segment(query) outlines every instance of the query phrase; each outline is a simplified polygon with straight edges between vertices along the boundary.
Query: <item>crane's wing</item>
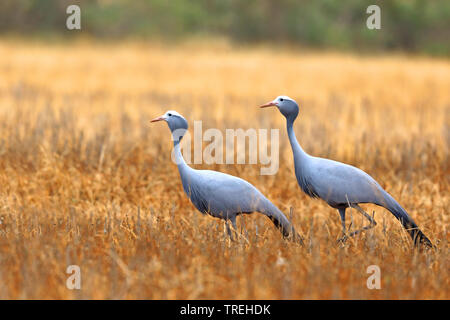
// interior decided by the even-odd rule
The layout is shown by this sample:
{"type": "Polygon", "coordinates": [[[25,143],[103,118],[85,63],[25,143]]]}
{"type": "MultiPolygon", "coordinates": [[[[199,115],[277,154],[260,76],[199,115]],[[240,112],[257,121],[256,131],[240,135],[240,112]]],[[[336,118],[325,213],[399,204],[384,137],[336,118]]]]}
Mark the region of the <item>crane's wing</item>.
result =
{"type": "Polygon", "coordinates": [[[233,213],[247,213],[257,211],[264,205],[267,200],[255,187],[243,179],[219,172],[207,170],[195,170],[195,174],[192,174],[187,184],[186,192],[196,207],[201,211],[205,213],[209,213],[215,216],[220,216],[233,213]]]}
{"type": "Polygon", "coordinates": [[[195,170],[190,172],[189,177],[185,177],[183,184],[185,190],[191,200],[199,211],[221,218],[230,218],[240,213],[244,213],[259,212],[269,217],[274,224],[282,233],[284,237],[289,237],[302,243],[302,239],[296,232],[293,226],[282,212],[264,196],[261,192],[248,182],[240,178],[219,172],[207,170],[195,170]]]}
{"type": "Polygon", "coordinates": [[[348,203],[372,203],[379,204],[384,200],[383,190],[379,184],[369,175],[363,171],[350,165],[327,159],[319,158],[312,158],[311,165],[312,170],[308,170],[310,175],[304,178],[308,183],[315,194],[333,206],[337,206],[348,203]]]}

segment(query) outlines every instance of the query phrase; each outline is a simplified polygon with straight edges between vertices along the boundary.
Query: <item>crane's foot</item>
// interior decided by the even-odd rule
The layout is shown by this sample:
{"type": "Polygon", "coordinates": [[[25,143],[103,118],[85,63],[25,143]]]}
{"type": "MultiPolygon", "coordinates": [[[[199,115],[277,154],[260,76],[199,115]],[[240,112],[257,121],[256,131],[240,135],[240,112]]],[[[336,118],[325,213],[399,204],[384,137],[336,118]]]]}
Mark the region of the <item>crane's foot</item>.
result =
{"type": "Polygon", "coordinates": [[[349,236],[345,234],[335,242],[339,243],[337,244],[344,244],[349,237],[349,236]]]}
{"type": "MultiPolygon", "coordinates": [[[[374,221],[374,216],[375,212],[373,212],[372,216],[371,216],[364,211],[359,205],[355,204],[351,206],[356,209],[369,221],[369,225],[363,227],[348,234],[346,232],[345,225],[343,225],[343,237],[342,237],[336,241],[339,243],[345,243],[345,242],[348,238],[353,237],[358,234],[362,232],[370,229],[376,226],[377,224],[375,220],[374,221]]],[[[351,226],[348,228],[350,231],[351,226]]]]}
{"type": "Polygon", "coordinates": [[[344,236],[338,239],[337,242],[340,243],[345,243],[348,238],[353,237],[358,234],[362,233],[362,232],[370,229],[377,225],[376,224],[375,222],[370,224],[369,225],[362,228],[354,231],[348,234],[344,234],[344,236]]]}

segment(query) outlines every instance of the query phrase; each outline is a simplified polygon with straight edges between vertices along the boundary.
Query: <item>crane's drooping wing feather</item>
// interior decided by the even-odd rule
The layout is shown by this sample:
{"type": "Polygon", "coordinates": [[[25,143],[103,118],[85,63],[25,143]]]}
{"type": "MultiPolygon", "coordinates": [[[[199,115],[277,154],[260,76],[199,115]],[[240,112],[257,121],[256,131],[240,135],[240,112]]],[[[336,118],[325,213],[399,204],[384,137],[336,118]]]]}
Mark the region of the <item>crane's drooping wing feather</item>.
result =
{"type": "Polygon", "coordinates": [[[214,216],[220,217],[236,213],[247,213],[257,211],[261,211],[267,204],[268,200],[252,185],[243,179],[219,172],[207,170],[192,170],[190,175],[182,178],[185,191],[197,209],[204,213],[208,213],[214,216]]]}

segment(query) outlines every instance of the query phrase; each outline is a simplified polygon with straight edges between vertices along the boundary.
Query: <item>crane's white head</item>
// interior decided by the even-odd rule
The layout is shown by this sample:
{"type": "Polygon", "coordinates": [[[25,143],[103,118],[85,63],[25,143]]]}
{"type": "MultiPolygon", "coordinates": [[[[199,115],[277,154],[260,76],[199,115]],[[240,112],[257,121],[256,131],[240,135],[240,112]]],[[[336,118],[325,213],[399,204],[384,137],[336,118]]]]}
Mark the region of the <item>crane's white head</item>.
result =
{"type": "Polygon", "coordinates": [[[150,121],[153,122],[162,121],[166,121],[172,133],[172,134],[174,141],[178,141],[181,140],[188,128],[188,123],[187,121],[182,115],[175,111],[171,110],[169,110],[163,115],[152,120],[150,121]]]}
{"type": "Polygon", "coordinates": [[[295,120],[299,112],[299,107],[296,101],[291,98],[287,96],[279,96],[272,101],[260,106],[260,108],[273,107],[271,106],[277,107],[282,114],[289,120],[295,120]]]}

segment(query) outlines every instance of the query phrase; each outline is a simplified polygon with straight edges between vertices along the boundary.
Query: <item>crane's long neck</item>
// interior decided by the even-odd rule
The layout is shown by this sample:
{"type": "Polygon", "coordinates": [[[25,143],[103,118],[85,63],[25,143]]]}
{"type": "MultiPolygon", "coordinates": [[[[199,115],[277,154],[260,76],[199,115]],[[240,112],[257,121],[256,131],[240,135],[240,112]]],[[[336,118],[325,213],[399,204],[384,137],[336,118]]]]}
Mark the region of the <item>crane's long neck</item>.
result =
{"type": "Polygon", "coordinates": [[[304,151],[297,140],[293,127],[294,120],[290,119],[287,119],[287,130],[290,142],[294,157],[295,166],[296,168],[300,168],[304,166],[309,159],[309,155],[304,151]]]}
{"type": "Polygon", "coordinates": [[[190,169],[190,168],[185,161],[182,154],[180,144],[180,140],[174,140],[174,154],[175,160],[179,170],[181,176],[182,175],[183,177],[183,173],[190,169]]]}
{"type": "Polygon", "coordinates": [[[190,188],[192,180],[195,175],[195,170],[190,167],[185,161],[182,154],[180,144],[180,140],[175,140],[174,138],[174,156],[179,172],[183,187],[184,190],[189,197],[190,197],[190,188]]]}

